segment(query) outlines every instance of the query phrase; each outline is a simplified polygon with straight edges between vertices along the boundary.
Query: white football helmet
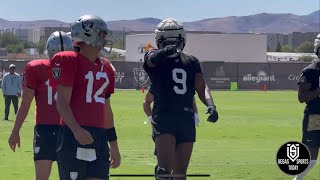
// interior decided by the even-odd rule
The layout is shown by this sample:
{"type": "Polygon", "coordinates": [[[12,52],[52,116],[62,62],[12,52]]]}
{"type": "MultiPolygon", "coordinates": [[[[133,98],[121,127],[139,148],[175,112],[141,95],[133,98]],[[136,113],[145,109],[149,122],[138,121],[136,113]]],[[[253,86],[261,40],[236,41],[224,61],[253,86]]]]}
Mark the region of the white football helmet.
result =
{"type": "MultiPolygon", "coordinates": [[[[100,48],[98,49],[103,49],[105,45],[112,46],[112,42],[109,37],[110,36],[112,35],[112,31],[108,29],[107,25],[104,20],[97,16],[91,15],[85,15],[83,16],[82,16],[71,25],[71,35],[73,43],[76,44],[79,42],[85,42],[86,44],[94,46],[100,48]],[[102,32],[106,33],[106,36],[104,37],[99,36],[99,32],[100,33],[102,32]]],[[[111,49],[110,47],[110,51],[111,53],[111,49]]]]}
{"type": "Polygon", "coordinates": [[[61,51],[73,51],[73,47],[71,38],[64,32],[62,31],[54,31],[49,37],[46,44],[46,47],[49,58],[51,59],[54,55],[55,54],[61,51]]]}
{"type": "Polygon", "coordinates": [[[314,41],[314,51],[316,55],[320,58],[320,33],[319,33],[314,41]]]}
{"type": "Polygon", "coordinates": [[[182,24],[178,21],[172,18],[167,18],[159,23],[155,31],[155,37],[156,43],[158,48],[161,49],[168,45],[176,45],[178,50],[182,51],[186,43],[186,33],[184,28],[182,24]]]}

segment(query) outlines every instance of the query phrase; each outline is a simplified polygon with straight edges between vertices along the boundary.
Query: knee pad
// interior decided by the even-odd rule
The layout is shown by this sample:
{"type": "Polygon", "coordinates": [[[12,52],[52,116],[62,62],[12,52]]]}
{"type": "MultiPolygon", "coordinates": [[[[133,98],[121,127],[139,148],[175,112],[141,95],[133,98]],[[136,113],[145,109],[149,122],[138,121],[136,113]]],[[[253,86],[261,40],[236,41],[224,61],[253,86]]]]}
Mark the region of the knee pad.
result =
{"type": "Polygon", "coordinates": [[[173,180],[173,177],[169,177],[172,173],[164,168],[162,168],[158,166],[156,166],[155,169],[155,176],[156,180],[173,180]]]}

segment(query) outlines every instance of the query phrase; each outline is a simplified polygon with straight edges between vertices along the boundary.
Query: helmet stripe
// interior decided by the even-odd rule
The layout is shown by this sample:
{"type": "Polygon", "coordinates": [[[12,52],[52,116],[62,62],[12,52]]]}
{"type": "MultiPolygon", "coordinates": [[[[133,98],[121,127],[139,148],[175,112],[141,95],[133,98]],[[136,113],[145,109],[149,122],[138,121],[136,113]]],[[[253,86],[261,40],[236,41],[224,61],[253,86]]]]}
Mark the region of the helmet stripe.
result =
{"type": "Polygon", "coordinates": [[[61,51],[64,51],[63,38],[60,30],[59,32],[60,41],[61,47],[61,51]]]}

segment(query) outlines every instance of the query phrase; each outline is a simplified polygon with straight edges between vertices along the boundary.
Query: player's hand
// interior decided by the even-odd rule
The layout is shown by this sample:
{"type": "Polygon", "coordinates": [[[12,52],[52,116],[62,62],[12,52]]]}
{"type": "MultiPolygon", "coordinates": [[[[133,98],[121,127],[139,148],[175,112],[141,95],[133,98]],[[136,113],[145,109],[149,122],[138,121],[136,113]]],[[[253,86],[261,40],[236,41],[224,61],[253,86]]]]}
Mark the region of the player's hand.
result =
{"type": "Polygon", "coordinates": [[[17,93],[17,97],[20,98],[21,97],[21,93],[17,93]]]}
{"type": "Polygon", "coordinates": [[[169,45],[165,47],[164,46],[163,50],[166,56],[168,57],[177,53],[177,49],[176,45],[169,45]]]}
{"type": "Polygon", "coordinates": [[[111,161],[110,167],[112,168],[116,168],[120,166],[121,162],[121,156],[117,145],[115,144],[112,143],[114,142],[110,142],[110,163],[111,161]]]}
{"type": "Polygon", "coordinates": [[[91,135],[90,132],[85,129],[81,127],[80,127],[74,131],[73,134],[76,140],[82,145],[92,144],[94,141],[94,140],[91,135]]]}
{"type": "Polygon", "coordinates": [[[200,123],[199,117],[197,113],[194,113],[195,125],[196,126],[200,127],[199,126],[199,122],[200,123]]]}
{"type": "Polygon", "coordinates": [[[153,122],[153,120],[152,116],[149,116],[147,121],[144,122],[144,124],[148,124],[153,122]]]}
{"type": "Polygon", "coordinates": [[[208,105],[206,114],[209,114],[209,116],[207,120],[208,121],[214,123],[218,120],[218,113],[215,106],[209,106],[208,105]]]}
{"type": "Polygon", "coordinates": [[[10,136],[8,142],[10,147],[13,151],[14,153],[16,149],[17,144],[20,149],[20,137],[19,132],[17,132],[13,131],[10,136]]]}

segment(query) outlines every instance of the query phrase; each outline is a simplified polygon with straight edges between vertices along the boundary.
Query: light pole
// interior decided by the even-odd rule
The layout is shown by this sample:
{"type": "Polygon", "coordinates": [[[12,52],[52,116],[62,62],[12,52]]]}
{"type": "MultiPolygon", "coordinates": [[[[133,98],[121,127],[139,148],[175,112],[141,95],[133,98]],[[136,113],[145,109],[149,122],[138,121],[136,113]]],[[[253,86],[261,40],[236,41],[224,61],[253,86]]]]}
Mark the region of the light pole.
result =
{"type": "Polygon", "coordinates": [[[125,31],[125,27],[123,27],[122,35],[123,35],[122,39],[123,43],[123,50],[127,49],[125,47],[125,35],[126,37],[125,31]]]}
{"type": "Polygon", "coordinates": [[[19,35],[18,39],[19,37],[19,43],[20,41],[20,36],[21,30],[20,32],[21,26],[21,24],[19,24],[19,35]]]}

